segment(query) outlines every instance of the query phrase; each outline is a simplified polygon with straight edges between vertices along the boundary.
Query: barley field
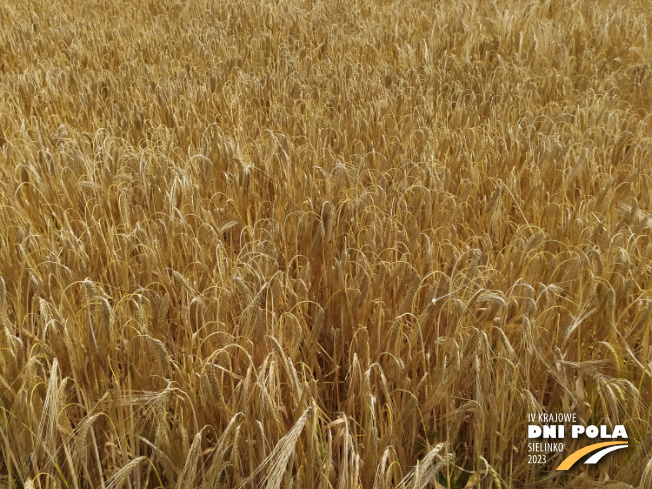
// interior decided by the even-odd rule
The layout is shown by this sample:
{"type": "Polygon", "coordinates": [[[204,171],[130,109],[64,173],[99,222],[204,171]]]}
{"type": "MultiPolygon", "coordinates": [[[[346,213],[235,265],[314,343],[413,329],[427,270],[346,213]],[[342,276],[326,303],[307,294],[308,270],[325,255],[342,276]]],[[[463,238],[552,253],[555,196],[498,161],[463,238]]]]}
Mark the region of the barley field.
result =
{"type": "Polygon", "coordinates": [[[25,0],[0,4],[0,489],[266,488],[363,489],[652,488],[652,10],[646,1],[572,0],[186,0],[25,0]],[[575,413],[582,424],[626,427],[629,445],[594,466],[579,464],[568,472],[554,471],[564,457],[588,442],[568,439],[564,453],[548,453],[545,464],[528,463],[527,413],[575,413]]]}

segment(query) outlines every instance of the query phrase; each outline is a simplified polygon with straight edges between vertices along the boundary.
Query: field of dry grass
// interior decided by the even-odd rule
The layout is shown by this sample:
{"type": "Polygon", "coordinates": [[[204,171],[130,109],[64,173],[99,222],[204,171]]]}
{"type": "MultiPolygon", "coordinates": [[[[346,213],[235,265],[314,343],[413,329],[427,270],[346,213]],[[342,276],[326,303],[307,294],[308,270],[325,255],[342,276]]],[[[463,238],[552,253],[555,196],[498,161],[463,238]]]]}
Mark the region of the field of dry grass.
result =
{"type": "MultiPolygon", "coordinates": [[[[541,0],[351,1],[332,0],[34,0],[0,4],[0,488],[310,488],[319,489],[604,487],[615,489],[652,488],[652,124],[652,10],[645,1],[541,0]],[[574,412],[586,424],[626,425],[630,446],[593,467],[580,464],[567,474],[554,474],[563,454],[550,454],[545,465],[527,464],[527,412],[574,412]]],[[[569,439],[566,454],[583,445],[569,439]]]]}

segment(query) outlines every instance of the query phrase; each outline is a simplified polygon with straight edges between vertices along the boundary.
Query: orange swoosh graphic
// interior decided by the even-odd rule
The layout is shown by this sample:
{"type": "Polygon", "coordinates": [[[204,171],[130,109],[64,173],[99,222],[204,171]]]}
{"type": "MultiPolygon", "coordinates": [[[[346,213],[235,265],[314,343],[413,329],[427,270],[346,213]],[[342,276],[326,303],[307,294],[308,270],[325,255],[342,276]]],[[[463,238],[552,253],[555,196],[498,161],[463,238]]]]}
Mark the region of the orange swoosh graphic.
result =
{"type": "Polygon", "coordinates": [[[558,466],[556,470],[559,471],[569,470],[578,460],[588,454],[605,447],[617,445],[627,445],[627,442],[606,442],[590,445],[579,450],[578,450],[570,455],[558,466]]]}

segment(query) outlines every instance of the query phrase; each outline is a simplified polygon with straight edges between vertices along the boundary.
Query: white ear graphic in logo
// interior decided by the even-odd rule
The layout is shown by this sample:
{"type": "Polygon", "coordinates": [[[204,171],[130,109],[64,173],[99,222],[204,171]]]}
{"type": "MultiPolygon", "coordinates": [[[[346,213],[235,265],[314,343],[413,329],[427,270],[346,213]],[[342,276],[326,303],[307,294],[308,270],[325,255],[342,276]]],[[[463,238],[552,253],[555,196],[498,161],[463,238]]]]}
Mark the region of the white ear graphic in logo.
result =
{"type": "Polygon", "coordinates": [[[585,456],[595,452],[585,463],[588,464],[595,464],[606,455],[611,452],[618,449],[627,447],[628,443],[618,442],[604,442],[602,443],[594,444],[583,448],[573,453],[569,456],[557,467],[556,471],[563,471],[568,470],[578,461],[585,456]]]}
{"type": "Polygon", "coordinates": [[[601,460],[604,456],[613,451],[618,450],[624,448],[628,446],[627,444],[622,444],[624,445],[611,446],[603,449],[599,451],[586,460],[585,464],[595,464],[601,460]]]}

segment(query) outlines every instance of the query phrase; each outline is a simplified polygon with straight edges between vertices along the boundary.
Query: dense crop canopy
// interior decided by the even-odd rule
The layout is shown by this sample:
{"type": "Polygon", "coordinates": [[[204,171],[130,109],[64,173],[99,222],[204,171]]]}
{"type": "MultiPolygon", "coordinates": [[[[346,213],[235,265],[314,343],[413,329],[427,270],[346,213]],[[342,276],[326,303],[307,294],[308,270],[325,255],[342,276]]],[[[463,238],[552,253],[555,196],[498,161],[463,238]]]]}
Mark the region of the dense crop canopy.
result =
{"type": "MultiPolygon", "coordinates": [[[[651,443],[652,187],[652,39],[652,11],[644,1],[484,0],[419,1],[323,0],[33,0],[0,4],[0,487],[71,488],[375,488],[438,488],[605,487],[652,487],[651,443]],[[593,467],[581,466],[562,476],[553,471],[564,455],[551,453],[545,465],[528,465],[527,414],[575,412],[581,424],[625,426],[630,444],[593,467]]],[[[582,441],[568,440],[567,452],[580,448],[582,441]]]]}

